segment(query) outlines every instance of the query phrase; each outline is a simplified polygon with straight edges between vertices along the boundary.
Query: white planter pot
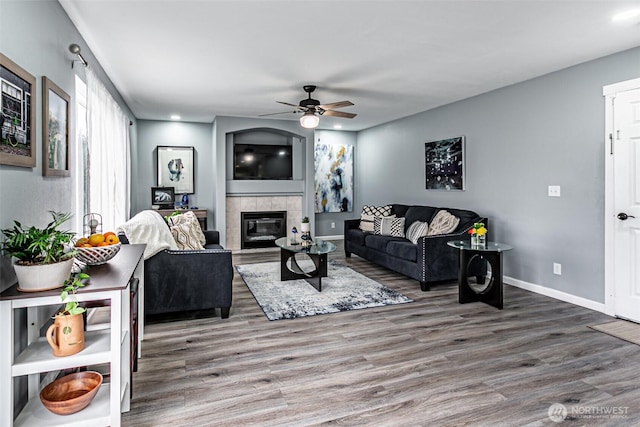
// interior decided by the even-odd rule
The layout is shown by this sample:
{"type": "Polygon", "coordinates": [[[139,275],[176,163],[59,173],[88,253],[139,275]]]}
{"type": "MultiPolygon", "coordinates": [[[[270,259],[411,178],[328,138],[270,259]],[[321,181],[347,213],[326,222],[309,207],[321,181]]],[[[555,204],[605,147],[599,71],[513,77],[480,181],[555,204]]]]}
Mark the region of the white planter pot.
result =
{"type": "Polygon", "coordinates": [[[301,232],[309,232],[310,230],[310,223],[301,223],[301,232]]]}
{"type": "Polygon", "coordinates": [[[53,264],[27,266],[14,264],[14,268],[18,281],[18,290],[25,292],[34,292],[55,289],[61,287],[65,281],[69,278],[73,264],[74,258],[53,264]]]}

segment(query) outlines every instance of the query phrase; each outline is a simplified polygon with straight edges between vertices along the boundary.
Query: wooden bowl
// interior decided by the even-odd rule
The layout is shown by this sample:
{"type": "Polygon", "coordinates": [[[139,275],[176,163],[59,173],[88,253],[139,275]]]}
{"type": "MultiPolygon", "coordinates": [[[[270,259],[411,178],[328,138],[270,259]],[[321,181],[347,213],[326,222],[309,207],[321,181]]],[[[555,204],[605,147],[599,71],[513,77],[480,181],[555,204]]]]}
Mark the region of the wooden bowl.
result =
{"type": "Polygon", "coordinates": [[[40,394],[40,398],[44,406],[50,411],[56,414],[63,415],[68,415],[79,411],[87,407],[95,396],[102,382],[103,378],[100,373],[91,371],[86,371],[67,375],[52,382],[43,389],[40,394]]]}

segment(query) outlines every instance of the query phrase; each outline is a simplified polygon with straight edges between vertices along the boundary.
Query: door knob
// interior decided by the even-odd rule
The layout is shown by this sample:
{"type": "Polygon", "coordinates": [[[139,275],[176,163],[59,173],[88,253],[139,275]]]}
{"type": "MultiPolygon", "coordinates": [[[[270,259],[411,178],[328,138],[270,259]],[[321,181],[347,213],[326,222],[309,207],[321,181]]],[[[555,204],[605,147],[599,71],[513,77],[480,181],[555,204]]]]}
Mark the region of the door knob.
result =
{"type": "Polygon", "coordinates": [[[623,221],[628,219],[629,218],[635,218],[635,216],[629,215],[623,212],[622,212],[618,214],[617,217],[619,220],[623,220],[623,221]]]}

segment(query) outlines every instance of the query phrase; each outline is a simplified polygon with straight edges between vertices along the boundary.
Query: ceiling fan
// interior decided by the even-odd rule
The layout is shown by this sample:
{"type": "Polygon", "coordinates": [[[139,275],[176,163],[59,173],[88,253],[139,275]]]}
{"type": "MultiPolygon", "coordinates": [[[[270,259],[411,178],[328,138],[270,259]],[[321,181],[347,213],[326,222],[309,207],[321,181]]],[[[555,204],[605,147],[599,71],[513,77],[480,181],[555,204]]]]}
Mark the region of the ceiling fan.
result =
{"type": "Polygon", "coordinates": [[[323,115],[336,117],[347,118],[351,119],[357,116],[357,114],[334,110],[333,109],[355,105],[350,101],[342,101],[326,104],[321,104],[318,100],[311,98],[311,94],[315,91],[316,85],[304,85],[303,90],[308,94],[308,98],[300,101],[298,105],[281,101],[275,101],[281,104],[287,105],[295,108],[295,110],[261,115],[261,117],[288,113],[303,113],[300,122],[303,127],[308,128],[314,128],[318,126],[319,122],[319,116],[323,115]]]}

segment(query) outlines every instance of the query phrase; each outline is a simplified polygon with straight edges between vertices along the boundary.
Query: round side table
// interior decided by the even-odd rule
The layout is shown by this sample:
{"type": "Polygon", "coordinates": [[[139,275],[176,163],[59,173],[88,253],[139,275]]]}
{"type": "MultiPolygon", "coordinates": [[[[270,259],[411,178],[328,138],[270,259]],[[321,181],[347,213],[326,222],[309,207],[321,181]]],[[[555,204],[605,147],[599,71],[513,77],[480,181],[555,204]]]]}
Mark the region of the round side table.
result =
{"type": "Polygon", "coordinates": [[[511,246],[501,243],[488,241],[485,246],[472,246],[469,241],[464,241],[458,240],[446,242],[448,246],[454,247],[460,250],[459,285],[459,303],[463,304],[466,303],[480,301],[495,307],[499,309],[503,309],[503,290],[502,257],[503,252],[513,249],[511,246]],[[492,275],[487,284],[480,282],[480,286],[476,285],[472,286],[469,282],[468,271],[469,264],[473,261],[476,256],[487,261],[491,268],[492,275]]]}

